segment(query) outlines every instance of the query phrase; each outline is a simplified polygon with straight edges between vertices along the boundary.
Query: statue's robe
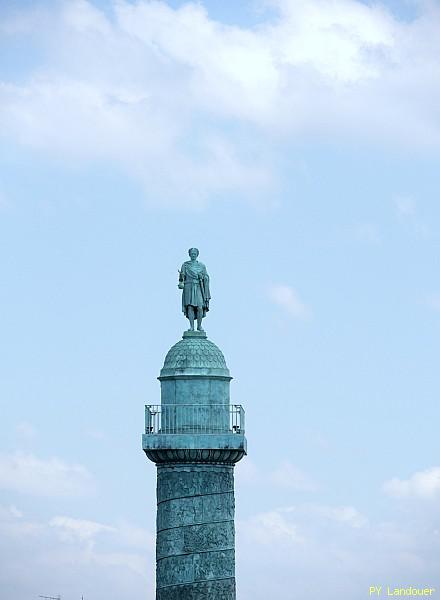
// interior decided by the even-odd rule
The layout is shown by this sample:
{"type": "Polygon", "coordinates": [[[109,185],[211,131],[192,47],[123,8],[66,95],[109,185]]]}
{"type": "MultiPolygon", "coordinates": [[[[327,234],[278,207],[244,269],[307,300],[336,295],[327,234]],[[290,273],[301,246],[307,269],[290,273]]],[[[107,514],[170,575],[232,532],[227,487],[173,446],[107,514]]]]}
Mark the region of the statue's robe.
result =
{"type": "Polygon", "coordinates": [[[203,318],[209,310],[210,291],[209,288],[209,277],[204,264],[198,261],[186,261],[182,266],[180,274],[180,279],[184,284],[182,295],[182,310],[186,317],[188,317],[188,307],[191,306],[203,311],[203,318]]]}

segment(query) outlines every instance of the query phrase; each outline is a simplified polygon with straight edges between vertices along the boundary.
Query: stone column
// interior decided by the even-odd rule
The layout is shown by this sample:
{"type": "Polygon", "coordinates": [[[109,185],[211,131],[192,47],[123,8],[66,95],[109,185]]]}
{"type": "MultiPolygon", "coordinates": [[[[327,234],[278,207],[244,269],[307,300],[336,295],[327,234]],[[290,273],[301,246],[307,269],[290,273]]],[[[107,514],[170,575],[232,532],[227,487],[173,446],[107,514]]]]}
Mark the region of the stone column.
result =
{"type": "Polygon", "coordinates": [[[234,500],[233,466],[209,464],[179,464],[158,467],[157,480],[157,545],[156,549],[157,567],[157,600],[194,600],[204,598],[208,599],[229,600],[235,598],[234,500]]]}
{"type": "Polygon", "coordinates": [[[230,405],[229,394],[230,376],[223,355],[217,346],[207,339],[205,332],[185,332],[183,339],[172,347],[168,353],[159,379],[161,383],[161,406],[147,406],[146,432],[143,438],[143,448],[147,456],[157,467],[156,600],[235,600],[234,476],[234,466],[246,453],[246,440],[244,434],[244,415],[241,407],[230,405]]]}

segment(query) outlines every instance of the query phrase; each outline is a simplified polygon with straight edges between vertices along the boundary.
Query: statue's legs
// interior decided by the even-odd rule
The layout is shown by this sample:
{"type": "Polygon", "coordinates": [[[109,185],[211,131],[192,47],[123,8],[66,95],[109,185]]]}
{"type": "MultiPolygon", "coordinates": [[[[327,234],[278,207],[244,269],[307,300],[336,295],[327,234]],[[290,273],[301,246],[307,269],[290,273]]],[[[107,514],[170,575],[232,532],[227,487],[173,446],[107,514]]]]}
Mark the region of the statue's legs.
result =
{"type": "Polygon", "coordinates": [[[202,327],[203,311],[201,308],[198,308],[197,311],[197,330],[200,331],[204,331],[202,327]]]}
{"type": "Polygon", "coordinates": [[[194,307],[190,306],[188,306],[188,318],[190,322],[190,330],[193,331],[194,329],[194,319],[195,321],[194,307]]]}

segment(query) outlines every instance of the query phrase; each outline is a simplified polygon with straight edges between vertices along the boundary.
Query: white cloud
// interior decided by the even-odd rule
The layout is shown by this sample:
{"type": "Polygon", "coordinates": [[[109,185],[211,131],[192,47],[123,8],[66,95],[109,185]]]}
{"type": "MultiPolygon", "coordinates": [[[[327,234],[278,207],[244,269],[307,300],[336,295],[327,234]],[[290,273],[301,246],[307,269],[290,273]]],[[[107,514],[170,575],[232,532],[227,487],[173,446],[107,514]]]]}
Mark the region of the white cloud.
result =
{"type": "MultiPolygon", "coordinates": [[[[284,598],[294,587],[298,597],[325,598],[335,600],[344,597],[362,600],[372,580],[401,580],[402,575],[423,586],[438,577],[440,536],[435,531],[425,511],[417,510],[412,519],[394,514],[391,523],[369,522],[355,506],[341,505],[300,504],[293,506],[267,509],[237,521],[237,573],[242,597],[264,600],[268,597],[284,598]]],[[[1,590],[19,600],[29,598],[35,588],[60,590],[67,597],[80,597],[83,592],[99,600],[117,600],[129,591],[131,597],[154,598],[154,533],[128,522],[110,523],[61,515],[47,521],[34,521],[14,506],[0,507],[0,559],[3,569],[1,590]]]]}
{"type": "Polygon", "coordinates": [[[155,540],[156,542],[155,534],[141,527],[132,524],[126,521],[121,521],[116,526],[118,534],[118,538],[124,546],[125,545],[134,548],[142,549],[154,553],[155,547],[155,540]]]}
{"type": "Polygon", "coordinates": [[[270,474],[270,481],[276,485],[298,491],[315,491],[317,488],[317,484],[307,475],[297,467],[288,461],[284,461],[270,474]]]}
{"type": "Polygon", "coordinates": [[[85,542],[91,549],[95,544],[97,538],[103,534],[107,534],[107,540],[109,535],[118,540],[120,548],[125,547],[141,549],[145,551],[153,552],[155,545],[155,538],[153,534],[143,528],[134,525],[126,521],[111,525],[89,520],[74,518],[66,516],[55,516],[49,522],[49,526],[52,527],[62,541],[71,542],[85,542]]]}
{"type": "Polygon", "coordinates": [[[429,518],[425,515],[415,519],[395,515],[392,521],[387,523],[371,521],[354,506],[301,504],[261,512],[237,523],[237,554],[240,558],[240,571],[244,574],[239,583],[244,597],[262,600],[268,597],[285,598],[294,589],[298,597],[338,599],[344,597],[360,600],[367,594],[372,581],[398,581],[403,579],[420,582],[420,587],[425,586],[424,581],[437,581],[440,563],[438,557],[440,537],[433,529],[429,518]]]}
{"type": "Polygon", "coordinates": [[[56,516],[49,521],[49,525],[57,529],[63,539],[68,540],[90,540],[100,533],[107,532],[114,532],[116,528],[93,521],[80,519],[76,519],[64,516],[56,516]]]}
{"type": "Polygon", "coordinates": [[[353,506],[334,506],[311,503],[304,503],[296,505],[278,508],[277,510],[280,514],[287,515],[291,515],[297,522],[307,526],[313,521],[320,522],[322,527],[324,521],[333,522],[342,526],[347,526],[357,529],[368,525],[368,520],[366,516],[361,513],[353,506]]]}
{"type": "Polygon", "coordinates": [[[280,8],[283,19],[281,24],[273,30],[278,37],[281,32],[281,39],[277,38],[277,46],[283,50],[281,60],[289,65],[295,66],[300,65],[309,66],[331,83],[339,82],[352,83],[380,76],[380,67],[386,65],[391,58],[389,54],[395,45],[396,25],[390,16],[379,6],[369,7],[359,2],[342,0],[330,3],[322,0],[309,1],[305,0],[279,0],[272,3],[280,8]],[[381,53],[380,60],[377,53],[381,53]]]}
{"type": "Polygon", "coordinates": [[[270,147],[301,136],[344,137],[410,147],[427,148],[440,146],[440,129],[437,114],[440,92],[438,60],[440,13],[431,3],[420,5],[421,16],[409,23],[398,20],[378,4],[368,5],[357,0],[278,0],[271,3],[279,15],[251,28],[227,25],[212,20],[202,4],[188,3],[175,10],[164,2],[115,2],[112,17],[85,0],[71,0],[48,11],[33,9],[3,22],[4,36],[14,44],[19,35],[42,51],[33,54],[44,57],[27,76],[0,84],[1,127],[5,135],[21,144],[74,164],[104,161],[141,182],[150,201],[202,204],[210,197],[227,192],[252,197],[269,191],[278,175],[272,172],[270,147]]]}
{"type": "Polygon", "coordinates": [[[269,290],[269,295],[272,301],[283,309],[289,314],[295,318],[302,319],[307,318],[310,314],[310,310],[301,300],[297,292],[290,286],[283,284],[279,284],[275,285],[272,285],[269,290]]]}
{"type": "Polygon", "coordinates": [[[323,506],[317,506],[312,508],[318,514],[322,515],[322,516],[334,521],[349,525],[350,527],[357,528],[363,527],[368,524],[368,519],[352,506],[341,506],[337,507],[323,506]]]}
{"type": "Polygon", "coordinates": [[[297,527],[294,523],[290,522],[281,511],[274,510],[266,512],[259,513],[248,520],[237,524],[238,529],[245,535],[249,537],[259,544],[269,545],[280,541],[297,544],[302,541],[302,537],[298,534],[297,527]]]}
{"type": "Polygon", "coordinates": [[[0,520],[2,521],[6,519],[6,520],[13,519],[19,519],[23,517],[23,513],[14,505],[4,506],[0,505],[0,520]]]}
{"type": "Polygon", "coordinates": [[[154,537],[153,533],[127,522],[116,524],[107,524],[90,520],[65,516],[57,516],[47,521],[29,519],[14,507],[0,507],[0,561],[2,565],[2,593],[9,595],[21,600],[32,596],[36,589],[62,590],[62,595],[68,597],[79,597],[83,594],[91,595],[98,600],[117,600],[128,592],[131,597],[143,597],[153,600],[154,594],[154,537]]]}
{"type": "Polygon", "coordinates": [[[426,499],[432,499],[440,496],[440,467],[432,467],[425,470],[416,472],[409,478],[405,480],[396,477],[384,483],[383,488],[386,493],[392,496],[400,498],[408,498],[412,497],[426,499]]]}
{"type": "Polygon", "coordinates": [[[14,537],[18,537],[23,539],[30,536],[32,537],[40,534],[42,528],[40,524],[27,520],[22,511],[14,505],[4,506],[0,505],[0,533],[3,538],[14,537]]]}
{"type": "Polygon", "coordinates": [[[0,488],[11,490],[26,494],[32,494],[42,496],[79,496],[89,493],[93,490],[93,478],[86,468],[80,465],[68,464],[57,458],[41,459],[31,454],[23,454],[19,453],[11,454],[2,453],[0,457],[0,488]]]}

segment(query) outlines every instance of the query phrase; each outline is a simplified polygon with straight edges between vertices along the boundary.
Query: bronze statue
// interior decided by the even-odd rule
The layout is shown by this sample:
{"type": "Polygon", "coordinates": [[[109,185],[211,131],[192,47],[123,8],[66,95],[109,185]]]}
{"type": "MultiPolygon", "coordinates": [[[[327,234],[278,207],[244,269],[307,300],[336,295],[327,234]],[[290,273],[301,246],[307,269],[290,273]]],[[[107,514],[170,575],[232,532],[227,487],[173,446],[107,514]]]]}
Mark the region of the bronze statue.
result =
{"type": "Polygon", "coordinates": [[[210,292],[209,289],[209,277],[205,265],[197,260],[199,253],[198,248],[190,248],[188,252],[190,260],[183,263],[181,270],[179,272],[179,282],[178,287],[182,290],[182,311],[189,320],[190,324],[190,331],[194,331],[194,321],[197,320],[197,331],[204,331],[202,327],[202,321],[209,309],[210,292]]]}

